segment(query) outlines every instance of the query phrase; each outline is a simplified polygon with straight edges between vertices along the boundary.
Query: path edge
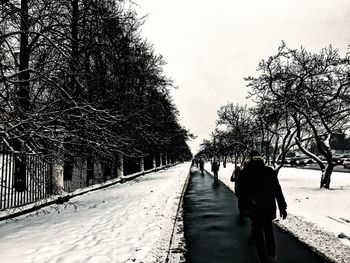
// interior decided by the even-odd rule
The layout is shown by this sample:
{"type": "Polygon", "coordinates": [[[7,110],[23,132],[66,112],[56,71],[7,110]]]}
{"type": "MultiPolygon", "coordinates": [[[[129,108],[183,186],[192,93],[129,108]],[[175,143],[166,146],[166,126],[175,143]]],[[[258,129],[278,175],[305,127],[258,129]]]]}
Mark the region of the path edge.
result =
{"type": "Polygon", "coordinates": [[[164,263],[178,263],[185,262],[185,254],[187,250],[186,247],[184,232],[183,213],[183,201],[185,193],[186,192],[190,177],[192,165],[191,165],[180,196],[177,211],[174,219],[172,232],[166,257],[164,263]]]}

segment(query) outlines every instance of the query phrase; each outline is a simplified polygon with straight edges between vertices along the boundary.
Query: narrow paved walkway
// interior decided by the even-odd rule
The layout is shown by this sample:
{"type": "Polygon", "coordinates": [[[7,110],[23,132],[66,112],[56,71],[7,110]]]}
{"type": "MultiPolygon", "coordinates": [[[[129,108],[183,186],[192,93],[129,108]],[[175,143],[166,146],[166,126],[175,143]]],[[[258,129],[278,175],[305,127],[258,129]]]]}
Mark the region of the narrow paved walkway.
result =
{"type": "MultiPolygon", "coordinates": [[[[237,201],[235,196],[222,182],[214,183],[212,176],[207,173],[201,175],[198,169],[192,168],[189,183],[184,198],[184,221],[185,235],[188,252],[186,254],[186,263],[226,263],[254,263],[258,262],[253,242],[251,237],[249,220],[246,219],[243,224],[239,224],[237,201]]],[[[328,262],[320,257],[294,238],[278,228],[274,228],[277,250],[277,254],[281,263],[324,263],[328,262]]]]}

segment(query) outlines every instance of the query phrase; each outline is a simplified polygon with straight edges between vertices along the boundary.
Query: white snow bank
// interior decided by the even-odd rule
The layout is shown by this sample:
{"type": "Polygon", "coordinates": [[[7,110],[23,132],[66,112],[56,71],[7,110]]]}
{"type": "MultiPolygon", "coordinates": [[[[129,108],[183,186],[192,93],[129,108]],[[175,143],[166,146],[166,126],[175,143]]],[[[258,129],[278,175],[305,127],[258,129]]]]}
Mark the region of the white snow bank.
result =
{"type": "Polygon", "coordinates": [[[315,251],[323,255],[330,260],[334,262],[341,263],[350,263],[350,248],[341,242],[337,236],[330,232],[325,231],[325,229],[320,227],[320,226],[305,220],[305,217],[296,216],[289,214],[286,220],[279,220],[274,222],[285,230],[293,235],[303,242],[307,244],[315,251]]]}
{"type": "MultiPolygon", "coordinates": [[[[276,223],[313,248],[336,262],[350,262],[350,241],[345,237],[350,237],[350,173],[333,172],[332,177],[331,190],[319,189],[320,171],[315,170],[291,168],[282,168],[279,174],[279,180],[288,206],[287,210],[289,214],[287,220],[281,220],[276,223]],[[342,233],[345,238],[337,238],[342,233]]],[[[234,192],[234,183],[230,182],[230,178],[234,168],[234,164],[228,163],[225,169],[221,164],[219,174],[219,179],[225,183],[234,192]]],[[[205,168],[210,172],[210,165],[208,162],[205,168]]]]}
{"type": "Polygon", "coordinates": [[[97,262],[163,262],[166,256],[171,236],[174,220],[182,190],[189,171],[189,162],[155,173],[148,174],[131,181],[73,198],[67,204],[50,206],[29,215],[20,217],[17,221],[0,222],[0,248],[1,262],[22,263],[33,263],[48,262],[52,263],[97,262]]]}
{"type": "Polygon", "coordinates": [[[72,192],[67,192],[63,191],[60,195],[53,195],[47,198],[41,199],[35,202],[24,205],[17,207],[10,208],[0,211],[0,220],[10,217],[15,216],[29,212],[32,209],[36,210],[44,206],[50,205],[55,202],[60,198],[64,198],[66,197],[71,198],[75,196],[84,194],[88,192],[98,190],[102,188],[108,187],[117,183],[121,183],[123,180],[128,181],[138,177],[141,175],[146,174],[170,167],[171,165],[160,168],[154,168],[143,172],[139,172],[117,178],[111,179],[107,181],[82,188],[77,189],[72,192]]]}

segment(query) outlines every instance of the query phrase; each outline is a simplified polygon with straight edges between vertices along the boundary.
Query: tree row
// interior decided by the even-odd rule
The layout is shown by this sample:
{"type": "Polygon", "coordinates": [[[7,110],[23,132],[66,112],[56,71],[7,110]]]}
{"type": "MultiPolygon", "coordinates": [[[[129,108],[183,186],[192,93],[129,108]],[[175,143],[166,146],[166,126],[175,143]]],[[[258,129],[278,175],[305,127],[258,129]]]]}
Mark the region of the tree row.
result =
{"type": "Polygon", "coordinates": [[[259,149],[265,156],[266,162],[274,166],[277,172],[286,162],[286,156],[292,151],[297,149],[317,163],[321,170],[321,178],[320,187],[330,188],[331,175],[336,164],[331,143],[337,135],[349,135],[350,113],[350,62],[348,56],[341,56],[338,51],[330,46],[317,53],[308,52],[305,48],[290,49],[283,42],[277,52],[266,60],[262,60],[258,65],[257,75],[245,78],[250,89],[249,96],[255,104],[251,107],[230,103],[221,107],[218,111],[217,127],[213,133],[210,140],[205,140],[202,144],[201,154],[217,155],[225,160],[229,156],[233,156],[237,160],[244,161],[250,149],[259,149]]]}
{"type": "Polygon", "coordinates": [[[67,166],[75,156],[105,159],[116,161],[116,156],[121,154],[130,157],[140,157],[161,152],[176,158],[190,158],[191,154],[186,142],[191,134],[178,123],[178,112],[169,94],[173,85],[171,80],[163,74],[164,61],[161,55],[156,54],[151,44],[139,36],[143,20],[129,7],[133,4],[126,1],[68,0],[53,1],[39,0],[1,0],[0,10],[0,136],[3,147],[17,155],[16,165],[23,173],[25,166],[21,160],[21,155],[43,153],[47,160],[63,159],[67,166]]]}

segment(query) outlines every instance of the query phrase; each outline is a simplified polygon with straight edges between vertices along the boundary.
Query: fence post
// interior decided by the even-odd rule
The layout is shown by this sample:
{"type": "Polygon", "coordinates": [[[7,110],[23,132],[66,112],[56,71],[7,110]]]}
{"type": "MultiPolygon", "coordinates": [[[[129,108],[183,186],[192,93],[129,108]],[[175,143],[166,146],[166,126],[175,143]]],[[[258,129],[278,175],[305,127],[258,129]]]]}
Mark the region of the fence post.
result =
{"type": "Polygon", "coordinates": [[[168,165],[168,158],[166,153],[165,155],[165,159],[164,157],[165,163],[165,165],[168,165]]]}
{"type": "Polygon", "coordinates": [[[159,153],[160,162],[160,166],[161,168],[163,164],[162,163],[162,153],[159,153]]]}

